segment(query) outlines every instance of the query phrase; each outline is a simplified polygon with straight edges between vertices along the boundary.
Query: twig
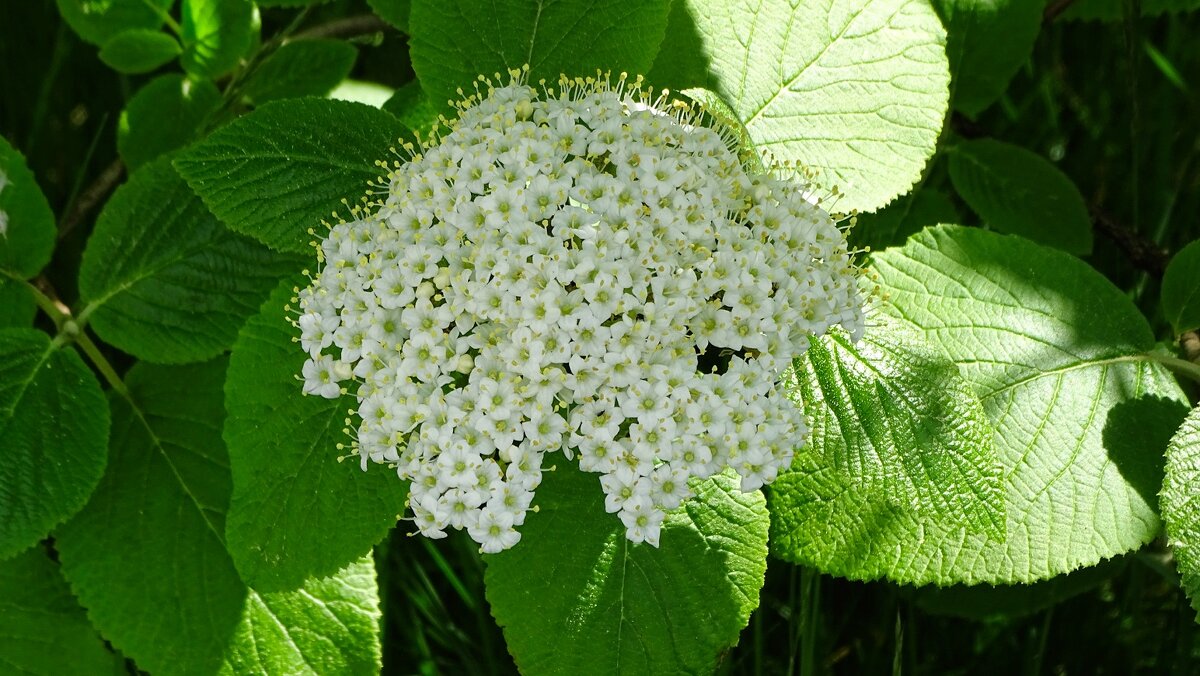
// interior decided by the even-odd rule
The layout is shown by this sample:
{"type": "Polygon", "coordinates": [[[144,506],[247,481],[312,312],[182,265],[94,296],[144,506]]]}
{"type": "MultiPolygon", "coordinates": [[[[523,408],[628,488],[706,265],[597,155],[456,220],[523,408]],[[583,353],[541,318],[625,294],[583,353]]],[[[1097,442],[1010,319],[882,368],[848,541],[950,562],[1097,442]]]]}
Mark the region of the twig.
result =
{"type": "Polygon", "coordinates": [[[291,39],[336,38],[349,38],[378,32],[388,29],[389,25],[376,15],[372,14],[363,15],[332,21],[294,34],[291,39]]]}
{"type": "Polygon", "coordinates": [[[1169,253],[1163,248],[1142,235],[1122,225],[1095,206],[1090,211],[1096,229],[1110,239],[1126,254],[1133,265],[1157,278],[1161,278],[1170,259],[1169,253]]]}
{"type": "Polygon", "coordinates": [[[1076,0],[1055,0],[1046,6],[1046,8],[1043,13],[1043,25],[1051,23],[1071,6],[1076,0]]]}
{"type": "Polygon", "coordinates": [[[118,158],[102,171],[100,175],[80,194],[78,199],[71,207],[60,223],[58,231],[58,240],[62,240],[87,216],[89,212],[102,202],[120,181],[125,174],[125,164],[118,158]]]}

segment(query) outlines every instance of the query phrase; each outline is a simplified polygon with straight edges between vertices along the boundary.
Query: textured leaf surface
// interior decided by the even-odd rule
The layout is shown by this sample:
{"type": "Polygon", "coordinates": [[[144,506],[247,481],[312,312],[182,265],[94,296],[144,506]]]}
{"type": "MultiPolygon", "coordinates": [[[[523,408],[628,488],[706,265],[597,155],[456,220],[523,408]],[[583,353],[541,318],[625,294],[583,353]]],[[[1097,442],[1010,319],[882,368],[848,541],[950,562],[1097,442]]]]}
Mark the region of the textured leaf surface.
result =
{"type": "MultiPolygon", "coordinates": [[[[1186,412],[1186,400],[1172,376],[1145,356],[1155,343],[1148,324],[1124,294],[1086,264],[1069,255],[1017,238],[970,228],[943,226],[918,233],[903,247],[875,255],[872,265],[892,303],[883,308],[908,320],[951,359],[974,388],[995,428],[995,443],[1005,475],[1008,541],[999,543],[971,537],[939,539],[932,532],[923,547],[897,553],[897,567],[918,572],[943,566],[954,575],[942,582],[1024,582],[1051,577],[1136,548],[1156,536],[1160,529],[1155,497],[1162,480],[1162,454],[1170,434],[1186,412]]],[[[891,525],[896,517],[882,513],[871,516],[891,525]]]]}
{"type": "Polygon", "coordinates": [[[561,75],[588,77],[599,71],[644,73],[650,68],[666,30],[669,0],[643,0],[635,3],[624,0],[513,0],[489,5],[484,12],[477,3],[466,0],[413,0],[409,19],[411,55],[414,69],[434,106],[444,109],[448,101],[461,99],[457,88],[472,92],[476,76],[499,73],[507,83],[507,71],[529,64],[529,81],[535,84],[544,77],[552,86],[561,75]]]}
{"type": "Polygon", "coordinates": [[[0,275],[0,329],[9,328],[27,328],[32,326],[37,308],[29,288],[24,284],[16,280],[0,275]]]}
{"type": "Polygon", "coordinates": [[[118,149],[127,166],[132,170],[164,154],[182,147],[197,137],[209,116],[218,109],[221,101],[221,94],[214,84],[206,80],[192,81],[177,73],[171,73],[154,79],[137,92],[128,103],[120,118],[117,139],[118,149]]]}
{"type": "Polygon", "coordinates": [[[240,327],[283,276],[299,267],[297,263],[225,228],[197,198],[164,158],[137,171],[111,198],[98,219],[83,258],[80,274],[80,292],[91,327],[106,341],[142,359],[163,363],[181,363],[209,358],[231,347],[240,327]]]}
{"type": "Polygon", "coordinates": [[[56,233],[54,217],[45,198],[21,154],[0,136],[0,270],[25,278],[33,277],[48,263],[54,248],[56,233]]]}
{"type": "Polygon", "coordinates": [[[954,148],[949,157],[949,174],[956,190],[972,209],[992,228],[1023,237],[1077,254],[1088,254],[1092,247],[1092,225],[1082,196],[1070,179],[1047,160],[1021,147],[990,139],[965,141],[954,148]]]}
{"type": "Polygon", "coordinates": [[[847,233],[853,247],[870,247],[873,251],[903,244],[907,238],[924,228],[942,223],[959,223],[961,219],[956,207],[945,193],[931,188],[922,188],[897,199],[878,212],[858,215],[856,225],[847,233]]]}
{"type": "Polygon", "coordinates": [[[1197,621],[1200,622],[1200,407],[1190,414],[1171,440],[1167,452],[1165,481],[1162,488],[1161,503],[1162,514],[1181,578],[1182,585],[1197,613],[1197,621]]]}
{"type": "Polygon", "coordinates": [[[6,673],[45,676],[59,676],[63,674],[90,674],[117,673],[122,661],[105,647],[104,643],[89,623],[83,609],[72,595],[56,564],[39,548],[33,548],[12,559],[0,563],[0,669],[6,673]]]}
{"type": "Polygon", "coordinates": [[[1195,241],[1186,246],[1173,256],[1163,276],[1161,291],[1161,301],[1164,314],[1177,334],[1200,328],[1200,241],[1195,241]]]}
{"type": "MultiPolygon", "coordinates": [[[[226,659],[234,663],[307,664],[308,673],[330,667],[325,673],[362,673],[378,669],[375,595],[360,579],[372,569],[351,568],[347,582],[312,583],[285,598],[256,594],[240,580],[222,541],[231,484],[226,453],[221,438],[225,358],[210,362],[183,366],[136,365],[125,378],[133,402],[115,396],[110,399],[114,418],[111,467],[87,507],[59,531],[57,542],[65,574],[97,627],[114,644],[150,673],[213,674],[226,659]],[[357,665],[354,669],[335,668],[344,664],[357,665]]],[[[284,669],[291,674],[306,669],[284,669]]]]}
{"type": "Polygon", "coordinates": [[[953,579],[953,567],[934,564],[920,571],[897,565],[897,553],[920,549],[931,539],[950,547],[967,534],[986,542],[1003,540],[1006,532],[1003,478],[993,446],[991,425],[979,401],[954,364],[921,337],[892,318],[872,316],[867,334],[856,345],[844,334],[834,334],[813,342],[804,358],[782,380],[790,395],[802,403],[811,426],[810,442],[800,450],[792,471],[782,474],[768,491],[775,554],[840,576],[868,579],[883,575],[900,582],[922,584],[953,579]]]}
{"type": "Polygon", "coordinates": [[[713,86],[740,116],[758,147],[780,160],[793,161],[817,171],[817,181],[828,188],[836,185],[844,195],[836,205],[839,210],[873,211],[910,189],[933,152],[947,106],[949,74],[944,47],[945,33],[931,6],[922,0],[765,0],[753,3],[731,3],[720,0],[686,0],[710,60],[713,86]]]}
{"type": "Polygon", "coordinates": [[[511,550],[485,557],[487,598],[519,668],[524,674],[597,674],[712,673],[719,655],[736,643],[758,601],[766,566],[767,512],[760,492],[742,493],[735,482],[722,475],[698,485],[698,495],[669,517],[663,529],[660,548],[627,542],[620,520],[604,511],[604,498],[595,475],[582,472],[561,458],[555,471],[547,472],[534,501],[541,511],[530,514],[521,529],[523,539],[511,550]]]}
{"type": "Polygon", "coordinates": [[[110,420],[98,381],[72,348],[62,349],[43,333],[28,328],[0,329],[0,437],[3,441],[0,457],[0,560],[33,546],[56,526],[83,507],[104,472],[110,420]]]}
{"type": "Polygon", "coordinates": [[[312,255],[310,230],[319,229],[335,210],[345,212],[341,200],[355,204],[366,191],[368,182],[379,178],[381,171],[374,163],[390,158],[389,148],[409,133],[400,122],[386,112],[361,104],[315,99],[271,102],[217,131],[175,160],[175,166],[208,207],[232,229],[279,250],[312,255]]]}
{"type": "Polygon", "coordinates": [[[1042,23],[1046,0],[935,0],[934,5],[948,33],[946,49],[952,76],[952,107],[972,117],[985,109],[1004,93],[1012,77],[1029,58],[1042,23]]]}
{"type": "Polygon", "coordinates": [[[257,104],[277,99],[325,95],[346,78],[354,64],[357,52],[353,46],[343,41],[326,39],[310,39],[287,43],[274,52],[250,75],[243,91],[244,95],[257,104]]]}
{"type": "Polygon", "coordinates": [[[250,0],[182,0],[182,38],[184,51],[180,60],[184,71],[197,78],[214,78],[232,69],[251,44],[254,6],[250,0]]]}
{"type": "Polygon", "coordinates": [[[383,538],[405,508],[407,485],[385,466],[374,466],[364,473],[356,457],[340,463],[338,444],[348,443],[344,421],[355,400],[349,395],[337,401],[303,395],[298,377],[307,355],[291,340],[295,333],[284,309],[293,295],[293,288],[308,281],[301,276],[284,282],[263,305],[260,313],[247,322],[234,346],[226,390],[226,405],[230,415],[224,431],[233,470],[234,491],[228,526],[229,548],[243,578],[259,589],[293,588],[310,575],[327,575],[356,559],[383,538]]]}
{"type": "Polygon", "coordinates": [[[105,43],[99,54],[102,61],[119,72],[135,74],[149,72],[167,63],[181,54],[182,48],[174,38],[160,31],[144,29],[133,29],[120,33],[105,43]]]}
{"type": "Polygon", "coordinates": [[[129,29],[158,29],[164,23],[163,19],[174,0],[55,0],[59,10],[66,23],[86,41],[96,45],[102,45],[117,34],[129,29]]]}

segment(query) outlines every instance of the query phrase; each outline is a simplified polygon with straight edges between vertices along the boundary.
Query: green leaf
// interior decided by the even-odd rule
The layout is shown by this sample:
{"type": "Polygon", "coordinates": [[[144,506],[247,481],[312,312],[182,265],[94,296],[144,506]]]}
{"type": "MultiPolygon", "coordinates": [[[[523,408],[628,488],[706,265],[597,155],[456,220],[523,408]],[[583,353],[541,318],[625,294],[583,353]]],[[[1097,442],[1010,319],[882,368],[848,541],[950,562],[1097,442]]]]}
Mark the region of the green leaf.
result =
{"type": "Polygon", "coordinates": [[[710,87],[709,61],[704,49],[703,41],[687,3],[682,0],[672,2],[665,35],[651,69],[646,75],[647,80],[654,89],[668,88],[677,91],[688,88],[710,87]]]}
{"type": "Polygon", "coordinates": [[[490,5],[485,12],[471,0],[413,0],[409,21],[412,65],[430,99],[439,110],[449,108],[448,102],[460,100],[457,88],[473,93],[476,76],[500,74],[501,84],[508,83],[507,71],[530,65],[528,81],[535,84],[542,79],[555,86],[560,75],[589,77],[601,72],[640,74],[649,70],[665,32],[670,0],[645,0],[633,3],[622,0],[562,0],[553,3],[542,0],[514,0],[490,5]]]}
{"type": "Polygon", "coordinates": [[[630,543],[617,516],[605,512],[597,475],[583,472],[565,459],[546,475],[534,501],[540,511],[528,515],[519,544],[503,553],[486,556],[486,596],[519,669],[525,674],[630,673],[712,673],[719,659],[736,641],[758,603],[766,567],[768,518],[761,492],[741,493],[736,481],[724,475],[696,484],[697,495],[669,517],[662,530],[660,547],[630,543]]]}
{"type": "Polygon", "coordinates": [[[307,580],[299,589],[289,592],[259,593],[250,589],[242,618],[231,641],[220,673],[229,676],[244,674],[378,674],[381,668],[382,652],[379,637],[380,612],[375,567],[369,555],[352,563],[335,575],[327,578],[307,580]]]}
{"type": "Polygon", "coordinates": [[[1200,328],[1200,241],[1194,241],[1183,248],[1173,256],[1163,276],[1161,291],[1161,301],[1164,314],[1177,334],[1200,328]]]}
{"type": "Polygon", "coordinates": [[[109,418],[98,381],[73,349],[64,349],[41,332],[28,328],[0,329],[0,438],[4,441],[0,459],[0,529],[0,560],[25,550],[46,536],[53,528],[83,507],[105,471],[109,418]]]}
{"type": "Polygon", "coordinates": [[[1002,95],[1011,79],[1030,56],[1041,27],[1046,0],[934,0],[934,5],[948,32],[946,49],[952,75],[952,107],[971,117],[976,116],[1002,95]]]}
{"type": "Polygon", "coordinates": [[[408,20],[411,9],[412,0],[367,0],[367,3],[376,14],[403,33],[408,33],[408,20]]]}
{"type": "Polygon", "coordinates": [[[72,595],[56,564],[39,548],[33,548],[12,559],[0,563],[0,605],[0,663],[6,673],[58,676],[62,674],[91,674],[116,673],[123,660],[107,649],[103,641],[89,623],[83,609],[72,595]]]}
{"type": "Polygon", "coordinates": [[[439,114],[421,88],[419,81],[414,80],[396,89],[392,96],[383,104],[382,109],[392,114],[402,123],[409,128],[424,134],[428,133],[437,123],[439,114]]]}
{"type": "Polygon", "coordinates": [[[243,578],[259,589],[293,588],[309,575],[325,575],[353,561],[383,538],[405,509],[407,485],[390,469],[378,465],[363,473],[356,456],[349,462],[339,462],[339,445],[349,441],[344,430],[347,413],[356,403],[351,395],[336,401],[302,395],[298,378],[307,355],[292,341],[296,335],[285,309],[297,286],[308,283],[304,277],[295,277],[282,283],[241,331],[233,350],[226,390],[226,405],[229,415],[224,434],[229,448],[234,485],[228,528],[229,549],[243,578]]]}
{"type": "Polygon", "coordinates": [[[227,455],[221,439],[225,359],[184,366],[135,365],[125,379],[132,398],[110,397],[114,423],[110,469],[87,507],[59,531],[57,542],[64,573],[97,627],[114,644],[150,673],[213,673],[223,664],[289,664],[275,673],[364,673],[378,670],[377,602],[373,588],[365,588],[361,578],[371,572],[370,563],[356,566],[334,581],[305,584],[305,588],[285,596],[259,595],[241,582],[223,543],[224,522],[231,486],[227,455]]]}
{"type": "MultiPolygon", "coordinates": [[[[1117,22],[1124,20],[1123,5],[1123,0],[1080,0],[1072,4],[1061,16],[1064,19],[1087,20],[1097,20],[1117,22]]],[[[1174,14],[1193,11],[1200,8],[1200,0],[1143,0],[1140,4],[1141,16],[1146,17],[1171,13],[1174,14]]]]}
{"type": "Polygon", "coordinates": [[[924,228],[942,223],[960,223],[960,216],[952,201],[941,191],[931,188],[921,188],[902,197],[875,213],[858,215],[856,225],[847,233],[851,244],[855,248],[869,248],[876,250],[902,245],[906,239],[924,228]]]}
{"type": "Polygon", "coordinates": [[[23,278],[32,278],[49,262],[55,245],[56,231],[54,216],[32,173],[27,167],[23,155],[0,136],[0,272],[7,272],[23,278]]]}
{"type": "Polygon", "coordinates": [[[134,74],[149,72],[171,61],[182,53],[182,48],[174,38],[160,31],[147,29],[131,29],[118,34],[105,43],[99,54],[100,58],[103,62],[119,72],[134,74]]]}
{"type": "Polygon", "coordinates": [[[137,92],[122,111],[118,127],[117,146],[122,158],[130,169],[134,170],[155,158],[186,145],[196,138],[209,116],[219,108],[222,97],[215,85],[207,80],[193,81],[173,72],[154,79],[137,92]]]}
{"type": "Polygon", "coordinates": [[[243,322],[254,312],[282,276],[295,271],[299,264],[225,228],[202,204],[164,158],[147,165],[116,191],[101,213],[85,250],[80,271],[80,297],[87,305],[81,314],[104,340],[141,359],[162,363],[182,363],[210,358],[231,347],[243,322]]]}
{"type": "Polygon", "coordinates": [[[59,11],[68,25],[84,40],[96,45],[102,45],[120,33],[132,29],[156,30],[161,27],[174,0],[56,0],[59,11]]]}
{"type": "Polygon", "coordinates": [[[28,328],[32,326],[37,309],[33,296],[28,286],[16,280],[0,275],[0,329],[9,328],[28,328]]]}
{"type": "Polygon", "coordinates": [[[1021,147],[991,139],[979,139],[963,142],[952,149],[949,158],[949,175],[956,190],[966,203],[991,227],[1000,231],[1017,235],[1076,254],[1089,254],[1092,247],[1092,225],[1082,196],[1069,178],[1043,157],[1021,147]]]}
{"type": "Polygon", "coordinates": [[[1190,414],[1171,440],[1166,453],[1166,470],[1160,501],[1163,519],[1181,578],[1182,585],[1190,600],[1200,623],[1200,407],[1190,414]]]}
{"type": "Polygon", "coordinates": [[[232,69],[246,51],[251,42],[254,10],[254,4],[249,0],[182,0],[182,39],[184,48],[181,64],[185,72],[196,78],[215,78],[232,69]]]}
{"type": "Polygon", "coordinates": [[[388,113],[361,104],[315,99],[272,102],[218,130],[174,160],[176,167],[208,207],[232,229],[254,238],[278,250],[312,255],[313,231],[347,200],[356,204],[372,180],[378,179],[383,171],[374,163],[387,159],[399,138],[409,135],[404,126],[388,113]]]}
{"type": "Polygon", "coordinates": [[[343,41],[327,39],[311,39],[287,43],[274,52],[249,76],[243,91],[244,96],[257,104],[277,99],[310,96],[324,96],[348,76],[354,64],[357,52],[353,46],[343,41]]]}
{"type": "MultiPolygon", "coordinates": [[[[955,363],[980,398],[995,430],[995,446],[1005,474],[1007,542],[987,542],[984,538],[928,532],[923,546],[896,553],[898,569],[929,570],[945,567],[940,583],[1016,583],[1048,578],[1132,550],[1154,538],[1161,529],[1154,502],[1162,479],[1162,451],[1186,410],[1186,399],[1172,376],[1147,353],[1155,347],[1151,329],[1127,296],[1083,261],[1013,236],[1004,236],[973,228],[940,225],[913,236],[904,247],[873,256],[873,267],[882,290],[892,301],[881,308],[914,324],[955,363]]],[[[895,518],[883,512],[869,516],[884,523],[895,518]]]]}
{"type": "Polygon", "coordinates": [[[910,189],[934,151],[947,106],[949,74],[944,48],[945,32],[930,5],[922,0],[825,0],[821,3],[769,0],[753,3],[730,3],[723,0],[686,0],[710,61],[712,86],[741,118],[757,146],[778,160],[795,162],[816,171],[816,182],[826,188],[838,187],[843,195],[836,204],[839,211],[873,211],[910,189]]]}
{"type": "Polygon", "coordinates": [[[897,553],[918,550],[931,540],[950,548],[966,535],[988,542],[1003,541],[1006,532],[1003,478],[993,445],[993,430],[978,399],[955,365],[913,331],[887,316],[873,315],[866,335],[855,345],[843,332],[813,341],[805,357],[784,375],[784,388],[803,405],[811,426],[810,442],[799,452],[791,470],[781,475],[768,492],[773,554],[846,578],[869,579],[885,575],[896,582],[922,584],[954,579],[953,563],[917,568],[899,564],[897,553]]]}

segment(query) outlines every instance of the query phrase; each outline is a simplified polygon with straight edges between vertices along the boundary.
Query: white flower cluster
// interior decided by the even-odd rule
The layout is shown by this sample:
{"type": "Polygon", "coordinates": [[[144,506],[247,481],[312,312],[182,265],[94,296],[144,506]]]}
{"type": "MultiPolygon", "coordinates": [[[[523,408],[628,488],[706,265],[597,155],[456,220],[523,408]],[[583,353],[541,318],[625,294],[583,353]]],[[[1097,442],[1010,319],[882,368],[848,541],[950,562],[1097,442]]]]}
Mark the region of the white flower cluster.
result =
{"type": "Polygon", "coordinates": [[[733,468],[747,492],[773,480],[807,435],[801,414],[775,386],[779,370],[805,351],[810,337],[837,323],[859,333],[864,318],[843,233],[801,186],[747,171],[723,128],[707,128],[702,113],[646,94],[637,84],[599,79],[560,80],[559,89],[536,89],[515,78],[509,86],[490,86],[460,104],[460,117],[389,172],[385,195],[351,222],[335,225],[319,246],[324,268],[299,295],[301,342],[310,357],[303,368],[304,392],[334,398],[351,391],[358,399],[356,445],[363,462],[391,463],[411,483],[410,506],[421,533],[437,539],[449,528],[466,529],[487,553],[514,546],[551,452],[599,475],[608,511],[617,513],[631,541],[657,545],[665,514],[692,494],[689,481],[733,468]]]}

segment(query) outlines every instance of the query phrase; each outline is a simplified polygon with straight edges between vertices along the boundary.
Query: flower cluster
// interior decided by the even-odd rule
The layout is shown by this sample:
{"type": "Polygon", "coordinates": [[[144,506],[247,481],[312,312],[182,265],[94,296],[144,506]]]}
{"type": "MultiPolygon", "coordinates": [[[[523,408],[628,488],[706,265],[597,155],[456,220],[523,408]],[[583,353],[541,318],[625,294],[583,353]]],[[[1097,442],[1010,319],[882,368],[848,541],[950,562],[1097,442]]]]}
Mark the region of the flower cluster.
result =
{"type": "Polygon", "coordinates": [[[324,266],[298,297],[300,341],[310,357],[303,368],[304,392],[334,399],[349,391],[358,399],[355,447],[363,462],[389,463],[411,484],[409,504],[422,534],[442,538],[447,528],[466,529],[487,553],[513,546],[553,453],[599,475],[607,510],[618,515],[630,540],[657,545],[665,515],[693,493],[688,481],[733,468],[747,492],[773,480],[805,439],[806,427],[794,404],[774,387],[780,370],[834,323],[860,332],[863,318],[844,235],[803,187],[746,169],[729,131],[689,107],[647,94],[636,82],[563,78],[557,88],[534,89],[516,77],[505,87],[483,81],[481,91],[459,105],[459,117],[390,170],[380,198],[350,222],[334,225],[318,249],[324,266]]]}

